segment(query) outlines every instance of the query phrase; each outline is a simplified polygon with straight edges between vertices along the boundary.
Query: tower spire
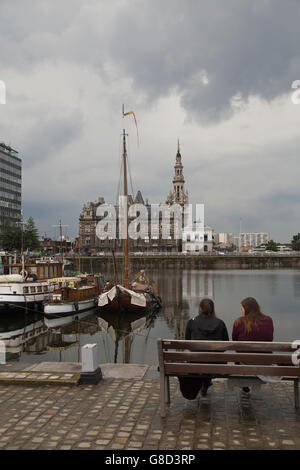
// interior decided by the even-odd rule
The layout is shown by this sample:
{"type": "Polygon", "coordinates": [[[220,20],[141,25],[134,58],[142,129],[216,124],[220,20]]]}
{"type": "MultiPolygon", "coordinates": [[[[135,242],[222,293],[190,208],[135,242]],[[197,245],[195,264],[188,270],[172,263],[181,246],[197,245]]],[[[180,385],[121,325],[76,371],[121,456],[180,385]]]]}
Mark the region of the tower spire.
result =
{"type": "Polygon", "coordinates": [[[171,191],[167,199],[166,203],[169,204],[173,204],[173,203],[182,205],[182,206],[188,202],[188,196],[184,189],[184,184],[185,182],[183,174],[183,167],[181,159],[179,139],[178,140],[178,145],[175,164],[174,168],[173,187],[173,191],[171,191]]]}

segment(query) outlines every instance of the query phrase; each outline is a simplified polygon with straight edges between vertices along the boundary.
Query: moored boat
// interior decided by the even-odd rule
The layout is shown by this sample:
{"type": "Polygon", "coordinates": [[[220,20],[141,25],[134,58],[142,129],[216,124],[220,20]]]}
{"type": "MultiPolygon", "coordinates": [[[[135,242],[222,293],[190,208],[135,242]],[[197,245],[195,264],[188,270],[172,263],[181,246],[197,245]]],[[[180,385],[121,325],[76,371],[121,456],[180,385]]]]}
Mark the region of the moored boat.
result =
{"type": "Polygon", "coordinates": [[[149,282],[144,273],[144,271],[140,271],[131,283],[127,289],[121,285],[108,285],[106,289],[99,297],[98,304],[102,311],[110,311],[143,312],[147,310],[155,310],[161,307],[161,300],[157,293],[155,285],[149,282]]]}
{"type": "MultiPolygon", "coordinates": [[[[148,280],[145,275],[144,271],[140,271],[130,284],[129,281],[129,255],[128,232],[128,212],[127,173],[127,162],[126,139],[125,129],[123,132],[123,187],[124,209],[124,221],[125,235],[123,248],[124,256],[124,286],[115,281],[109,284],[99,297],[98,304],[101,311],[114,312],[120,311],[133,312],[145,312],[150,309],[158,309],[161,305],[161,300],[157,293],[156,288],[148,280]]],[[[123,107],[123,116],[125,116],[123,107]]]]}
{"type": "Polygon", "coordinates": [[[6,266],[6,270],[7,274],[0,276],[0,307],[4,308],[13,307],[31,307],[35,304],[40,304],[49,298],[51,293],[57,287],[57,283],[47,281],[62,275],[62,263],[58,262],[57,263],[39,264],[38,260],[34,263],[11,264],[6,266]]]}
{"type": "Polygon", "coordinates": [[[52,318],[71,315],[73,313],[82,312],[91,309],[97,305],[99,293],[101,292],[100,277],[91,275],[87,276],[84,276],[80,276],[68,284],[68,282],[58,289],[56,289],[51,295],[49,301],[44,303],[44,315],[47,317],[52,318]]]}

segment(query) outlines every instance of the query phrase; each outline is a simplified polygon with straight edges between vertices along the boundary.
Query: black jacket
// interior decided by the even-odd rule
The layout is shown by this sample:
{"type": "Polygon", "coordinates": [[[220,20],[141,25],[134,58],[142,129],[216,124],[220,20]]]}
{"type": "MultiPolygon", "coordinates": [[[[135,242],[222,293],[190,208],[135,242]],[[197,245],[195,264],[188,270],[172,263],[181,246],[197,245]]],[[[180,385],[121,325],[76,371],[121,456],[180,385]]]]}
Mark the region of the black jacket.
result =
{"type": "Polygon", "coordinates": [[[215,317],[208,317],[205,315],[200,315],[192,319],[190,319],[187,324],[185,338],[187,340],[215,340],[228,341],[229,339],[228,332],[225,324],[222,320],[215,317]]]}

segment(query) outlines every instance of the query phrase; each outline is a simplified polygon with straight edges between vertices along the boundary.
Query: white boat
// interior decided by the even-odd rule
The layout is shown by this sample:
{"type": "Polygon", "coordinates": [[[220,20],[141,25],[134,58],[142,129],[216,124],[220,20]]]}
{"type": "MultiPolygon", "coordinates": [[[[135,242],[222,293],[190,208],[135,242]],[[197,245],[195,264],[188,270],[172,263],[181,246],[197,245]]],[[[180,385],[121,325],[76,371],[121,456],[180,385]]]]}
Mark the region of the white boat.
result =
{"type": "Polygon", "coordinates": [[[38,262],[34,263],[11,264],[6,267],[8,274],[0,275],[0,307],[22,307],[31,306],[34,304],[40,304],[50,298],[50,294],[59,286],[58,277],[62,275],[62,263],[51,263],[45,264],[38,262]]]}
{"type": "Polygon", "coordinates": [[[51,328],[52,329],[62,327],[66,325],[68,325],[76,321],[78,321],[84,318],[89,315],[93,314],[95,310],[93,310],[95,306],[93,305],[92,309],[84,311],[85,312],[79,312],[66,315],[60,315],[56,317],[56,315],[53,315],[45,316],[44,323],[47,328],[51,328]]]}
{"type": "Polygon", "coordinates": [[[0,307],[20,306],[24,306],[42,302],[49,299],[51,291],[52,293],[56,285],[48,284],[47,280],[34,281],[29,279],[25,279],[20,275],[8,275],[4,276],[0,276],[0,307]]]}
{"type": "Polygon", "coordinates": [[[44,313],[45,317],[49,316],[51,318],[56,315],[61,316],[67,316],[73,313],[76,314],[83,311],[94,308],[97,304],[97,295],[92,299],[70,302],[60,302],[60,296],[58,297],[53,293],[53,298],[58,300],[57,303],[46,303],[44,306],[44,313]]]}
{"type": "Polygon", "coordinates": [[[44,315],[50,318],[55,317],[66,316],[74,313],[74,314],[88,310],[94,307],[98,304],[98,297],[100,290],[100,277],[90,275],[88,276],[80,276],[73,282],[66,286],[61,286],[59,289],[55,290],[48,301],[44,303],[44,315]]]}

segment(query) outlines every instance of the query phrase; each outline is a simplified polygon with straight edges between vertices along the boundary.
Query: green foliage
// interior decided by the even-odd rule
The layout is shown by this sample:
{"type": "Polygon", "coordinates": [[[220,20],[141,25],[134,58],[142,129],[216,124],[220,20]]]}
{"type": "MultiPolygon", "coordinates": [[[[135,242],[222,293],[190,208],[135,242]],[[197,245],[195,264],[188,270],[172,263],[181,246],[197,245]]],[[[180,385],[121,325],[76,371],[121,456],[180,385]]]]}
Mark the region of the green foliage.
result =
{"type": "Polygon", "coordinates": [[[276,252],[278,251],[277,244],[274,240],[269,240],[267,244],[266,245],[265,249],[269,251],[273,251],[276,252]]]}
{"type": "Polygon", "coordinates": [[[1,242],[2,246],[5,251],[9,251],[20,250],[21,248],[21,228],[14,225],[13,225],[9,219],[6,219],[4,225],[1,236],[1,242]]]}
{"type": "Polygon", "coordinates": [[[296,234],[298,235],[294,235],[292,241],[291,240],[292,248],[293,250],[300,251],[300,233],[296,234]]]}
{"type": "MultiPolygon", "coordinates": [[[[12,224],[10,220],[6,219],[3,230],[1,236],[1,244],[4,250],[9,252],[17,250],[21,250],[22,242],[22,232],[21,227],[16,225],[12,224]]],[[[24,225],[24,250],[32,250],[40,248],[39,240],[38,231],[36,227],[35,228],[35,223],[32,217],[30,217],[24,225]]]]}
{"type": "Polygon", "coordinates": [[[38,231],[35,225],[34,219],[30,216],[29,218],[25,224],[24,229],[24,250],[28,250],[31,251],[40,247],[38,231]]]}

